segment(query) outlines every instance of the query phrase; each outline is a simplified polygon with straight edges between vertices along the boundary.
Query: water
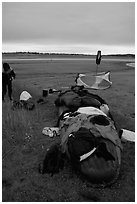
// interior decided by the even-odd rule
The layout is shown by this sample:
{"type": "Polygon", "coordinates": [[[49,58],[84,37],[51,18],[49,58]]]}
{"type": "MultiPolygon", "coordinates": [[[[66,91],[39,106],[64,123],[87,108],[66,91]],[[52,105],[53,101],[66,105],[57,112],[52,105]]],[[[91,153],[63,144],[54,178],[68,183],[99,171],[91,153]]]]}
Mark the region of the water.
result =
{"type": "MultiPolygon", "coordinates": [[[[4,58],[3,56],[2,61],[72,61],[70,60],[75,61],[95,61],[96,58],[72,58],[73,57],[67,58],[64,57],[60,58],[62,57],[57,58],[55,57],[51,58],[53,57],[49,58],[4,58]]],[[[109,57],[111,58],[107,57],[105,57],[103,58],[102,56],[102,61],[123,61],[127,62],[125,61],[134,62],[135,60],[136,59],[125,58],[119,57],[115,58],[111,57],[113,58],[109,57]]]]}
{"type": "Polygon", "coordinates": [[[125,65],[132,67],[136,68],[135,67],[135,63],[128,63],[125,65]]]}

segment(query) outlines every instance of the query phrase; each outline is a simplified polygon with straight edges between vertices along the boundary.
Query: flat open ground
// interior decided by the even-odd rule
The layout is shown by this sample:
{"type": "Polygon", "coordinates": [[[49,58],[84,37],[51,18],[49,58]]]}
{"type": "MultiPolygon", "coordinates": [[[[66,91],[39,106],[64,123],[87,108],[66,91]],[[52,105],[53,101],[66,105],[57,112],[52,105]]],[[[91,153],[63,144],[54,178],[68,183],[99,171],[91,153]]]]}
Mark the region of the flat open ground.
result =
{"type": "MultiPolygon", "coordinates": [[[[8,62],[15,71],[17,75],[16,79],[13,83],[13,95],[14,99],[19,99],[20,93],[24,90],[28,91],[33,97],[36,106],[33,111],[17,110],[11,110],[11,104],[8,99],[2,104],[2,108],[3,148],[2,160],[3,162],[3,172],[2,176],[3,180],[2,196],[2,200],[6,202],[60,202],[82,202],[86,201],[91,202],[95,201],[106,202],[135,202],[135,147],[134,143],[127,142],[123,144],[122,162],[120,176],[116,183],[109,187],[103,188],[96,188],[88,181],[83,180],[72,171],[70,164],[66,163],[64,169],[57,174],[51,176],[47,174],[43,175],[39,174],[38,169],[39,162],[44,159],[46,148],[58,140],[60,138],[52,138],[42,135],[42,129],[47,126],[55,126],[57,121],[57,111],[54,105],[54,101],[57,97],[57,93],[48,96],[43,104],[38,104],[37,101],[42,95],[42,90],[48,88],[54,88],[58,89],[69,86],[74,85],[74,80],[77,73],[95,73],[96,67],[95,60],[85,59],[46,59],[38,59],[16,60],[14,56],[7,60],[3,58],[3,62],[8,62]]],[[[129,58],[103,59],[98,71],[111,71],[112,88],[101,91],[91,91],[94,93],[98,94],[108,102],[111,111],[117,123],[123,128],[135,131],[135,68],[126,66],[126,64],[134,61],[134,59],[129,58]]]]}

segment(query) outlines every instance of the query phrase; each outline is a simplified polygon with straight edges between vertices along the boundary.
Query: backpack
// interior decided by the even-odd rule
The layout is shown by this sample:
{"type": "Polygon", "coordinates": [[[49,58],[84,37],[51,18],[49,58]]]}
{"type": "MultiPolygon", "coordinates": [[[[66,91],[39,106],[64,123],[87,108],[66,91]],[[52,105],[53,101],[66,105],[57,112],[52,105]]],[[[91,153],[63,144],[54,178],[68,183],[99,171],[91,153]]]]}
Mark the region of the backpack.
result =
{"type": "MultiPolygon", "coordinates": [[[[76,172],[78,172],[93,183],[113,183],[117,178],[119,174],[121,162],[121,150],[122,148],[120,139],[117,133],[116,129],[111,130],[114,126],[112,121],[106,117],[101,115],[97,115],[99,116],[94,116],[90,118],[91,126],[85,125],[85,127],[82,127],[75,131],[73,122],[73,130],[71,133],[67,129],[69,135],[67,138],[64,133],[66,132],[62,129],[66,128],[67,122],[61,130],[63,134],[61,137],[62,141],[62,151],[65,152],[70,160],[73,167],[76,172]]],[[[71,119],[69,117],[68,121],[71,123],[71,119]]],[[[71,125],[70,126],[71,131],[71,125]]]]}
{"type": "Polygon", "coordinates": [[[39,170],[41,174],[47,173],[51,174],[52,177],[54,175],[52,174],[58,173],[61,168],[62,170],[64,166],[64,162],[63,155],[60,149],[60,145],[58,144],[53,144],[55,145],[51,145],[46,151],[46,154],[42,165],[41,166],[39,170]]]}
{"type": "Polygon", "coordinates": [[[35,108],[35,105],[33,101],[31,100],[33,99],[29,99],[26,101],[21,100],[17,101],[15,101],[17,100],[13,101],[12,108],[13,110],[17,109],[21,109],[32,110],[35,108]]]}

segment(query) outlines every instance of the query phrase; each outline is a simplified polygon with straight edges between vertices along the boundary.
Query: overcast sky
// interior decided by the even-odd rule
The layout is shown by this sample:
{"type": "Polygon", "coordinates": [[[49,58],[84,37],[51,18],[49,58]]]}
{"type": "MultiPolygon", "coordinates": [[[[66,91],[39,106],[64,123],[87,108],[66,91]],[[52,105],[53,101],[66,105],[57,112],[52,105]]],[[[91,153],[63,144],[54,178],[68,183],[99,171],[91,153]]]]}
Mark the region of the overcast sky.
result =
{"type": "Polygon", "coordinates": [[[135,53],[135,2],[126,3],[128,2],[119,3],[121,2],[74,2],[76,3],[70,2],[32,2],[2,2],[2,52],[15,51],[26,51],[47,52],[83,53],[96,54],[97,50],[102,50],[102,54],[129,53],[135,53]]]}

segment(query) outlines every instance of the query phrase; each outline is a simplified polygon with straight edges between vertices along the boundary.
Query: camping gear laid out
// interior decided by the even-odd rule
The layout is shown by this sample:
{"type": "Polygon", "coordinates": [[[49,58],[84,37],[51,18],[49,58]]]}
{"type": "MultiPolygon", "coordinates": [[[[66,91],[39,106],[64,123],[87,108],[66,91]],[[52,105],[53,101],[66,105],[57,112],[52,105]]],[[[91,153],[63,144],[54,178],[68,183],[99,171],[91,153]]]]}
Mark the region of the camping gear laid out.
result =
{"type": "Polygon", "coordinates": [[[45,127],[42,131],[43,134],[50,137],[58,136],[59,134],[59,128],[57,127],[45,127]]]}
{"type": "Polygon", "coordinates": [[[64,106],[71,111],[75,111],[79,108],[82,107],[86,107],[90,106],[95,107],[101,109],[99,108],[103,105],[101,104],[108,104],[102,98],[95,94],[90,93],[82,86],[74,86],[69,89],[60,93],[58,98],[56,99],[55,104],[58,107],[62,107],[64,106]]]}
{"type": "MultiPolygon", "coordinates": [[[[43,162],[42,173],[49,173],[53,174],[59,172],[59,170],[63,168],[62,164],[65,158],[69,159],[75,171],[78,172],[92,182],[92,183],[104,185],[109,185],[115,182],[119,176],[121,164],[122,141],[126,141],[135,142],[135,134],[134,132],[123,129],[122,130],[117,127],[110,112],[107,104],[104,99],[95,94],[89,93],[84,87],[78,86],[72,86],[70,90],[63,91],[59,94],[57,99],[55,100],[55,104],[58,110],[59,115],[57,132],[60,137],[60,143],[54,145],[47,150],[45,158],[43,162]]],[[[54,128],[47,127],[45,130],[46,135],[53,137],[54,128]]]]}
{"type": "Polygon", "coordinates": [[[51,89],[43,89],[42,93],[43,97],[46,97],[50,94],[57,92],[61,92],[61,90],[58,90],[50,88],[51,89]]]}
{"type": "MultiPolygon", "coordinates": [[[[79,87],[72,87],[71,89],[60,93],[58,97],[55,102],[56,106],[59,110],[59,123],[60,143],[59,148],[64,155],[69,159],[74,169],[84,176],[89,180],[94,183],[104,184],[113,183],[118,177],[120,169],[121,163],[121,153],[122,149],[121,140],[119,136],[118,131],[113,120],[109,111],[106,115],[100,108],[103,104],[108,105],[102,98],[97,95],[89,93],[88,91],[83,88],[79,87]]],[[[48,169],[48,164],[50,163],[50,168],[55,162],[49,162],[54,160],[51,155],[49,158],[45,157],[47,162],[44,168],[48,169]]],[[[50,173],[54,174],[53,169],[50,173]]],[[[47,151],[46,154],[50,155],[47,151]]]]}
{"type": "Polygon", "coordinates": [[[71,116],[61,120],[60,123],[60,130],[61,144],[62,152],[65,153],[72,163],[72,165],[76,171],[79,171],[82,175],[86,177],[90,180],[95,183],[105,183],[114,182],[117,178],[119,174],[121,163],[121,153],[122,149],[121,140],[119,137],[118,131],[115,126],[113,119],[108,111],[107,115],[100,110],[100,106],[103,104],[107,104],[104,100],[95,94],[91,94],[84,89],[80,89],[76,87],[68,91],[61,93],[55,102],[56,106],[60,109],[65,105],[69,111],[74,113],[71,116]],[[75,113],[76,112],[80,113],[77,116],[75,113]],[[90,155],[83,159],[85,155],[90,155]],[[89,113],[87,113],[89,109],[89,113]],[[84,107],[89,106],[86,108],[84,107]],[[76,107],[77,109],[73,108],[76,107]]]}
{"type": "Polygon", "coordinates": [[[19,100],[14,100],[12,106],[13,111],[15,109],[23,109],[21,108],[28,110],[33,110],[35,107],[35,103],[33,101],[32,97],[27,91],[23,91],[20,95],[20,100],[18,101],[19,100]]]}

